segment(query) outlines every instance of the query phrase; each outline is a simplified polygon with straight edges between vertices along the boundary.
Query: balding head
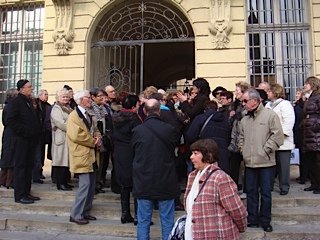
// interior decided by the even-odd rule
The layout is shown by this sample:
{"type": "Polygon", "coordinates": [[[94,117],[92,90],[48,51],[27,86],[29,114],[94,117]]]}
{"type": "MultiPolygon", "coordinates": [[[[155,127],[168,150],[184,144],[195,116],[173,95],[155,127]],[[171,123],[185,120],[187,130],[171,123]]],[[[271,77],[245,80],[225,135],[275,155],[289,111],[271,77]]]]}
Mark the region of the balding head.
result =
{"type": "Polygon", "coordinates": [[[158,100],[154,99],[151,99],[147,100],[144,107],[144,111],[145,115],[156,114],[160,115],[160,104],[158,100]]]}
{"type": "Polygon", "coordinates": [[[109,100],[110,101],[114,100],[116,98],[116,94],[115,89],[112,85],[109,85],[105,87],[105,90],[107,94],[107,96],[109,100]]]}

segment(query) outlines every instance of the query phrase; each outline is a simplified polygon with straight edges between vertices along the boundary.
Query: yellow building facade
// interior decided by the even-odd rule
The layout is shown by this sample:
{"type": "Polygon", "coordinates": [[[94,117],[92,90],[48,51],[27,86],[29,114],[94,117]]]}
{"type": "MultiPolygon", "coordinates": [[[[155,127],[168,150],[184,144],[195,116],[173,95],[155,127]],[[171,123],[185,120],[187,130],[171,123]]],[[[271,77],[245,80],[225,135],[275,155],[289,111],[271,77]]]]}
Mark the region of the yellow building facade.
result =
{"type": "MultiPolygon", "coordinates": [[[[3,56],[13,53],[3,48],[20,39],[7,36],[17,33],[4,32],[4,25],[10,21],[8,16],[18,9],[31,12],[32,9],[41,8],[42,20],[37,17],[40,13],[34,10],[34,18],[44,22],[39,25],[39,40],[42,45],[41,51],[36,51],[34,46],[29,52],[39,55],[35,65],[42,64],[38,69],[38,78],[30,81],[36,86],[35,92],[41,88],[48,89],[50,96],[50,103],[54,101],[54,93],[66,84],[73,87],[74,91],[91,88],[95,86],[102,87],[111,83],[119,90],[125,90],[138,93],[146,86],[153,85],[166,89],[173,83],[181,79],[191,80],[200,77],[207,79],[212,89],[219,85],[233,91],[237,81],[246,81],[256,86],[262,81],[277,82],[285,87],[288,98],[293,99],[296,88],[302,87],[304,79],[311,75],[320,76],[320,0],[281,0],[277,1],[265,0],[136,0],[49,0],[44,2],[20,0],[1,0],[2,28],[1,43],[3,56]]],[[[21,78],[28,78],[29,75],[21,71],[14,76],[4,70],[9,61],[2,60],[2,102],[6,88],[11,87],[21,78]]],[[[26,61],[21,56],[21,62],[26,61]]]]}

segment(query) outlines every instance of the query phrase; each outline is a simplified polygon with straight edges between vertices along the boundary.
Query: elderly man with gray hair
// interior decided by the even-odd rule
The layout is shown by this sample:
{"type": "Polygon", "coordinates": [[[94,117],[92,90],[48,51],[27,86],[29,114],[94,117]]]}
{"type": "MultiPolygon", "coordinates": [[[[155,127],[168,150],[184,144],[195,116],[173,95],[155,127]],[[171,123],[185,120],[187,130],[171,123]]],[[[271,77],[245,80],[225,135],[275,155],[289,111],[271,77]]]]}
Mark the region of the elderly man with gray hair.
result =
{"type": "Polygon", "coordinates": [[[79,175],[79,187],[76,194],[75,202],[73,206],[70,218],[70,222],[78,223],[79,225],[88,224],[90,220],[95,220],[97,219],[89,214],[92,205],[95,189],[95,174],[96,162],[95,149],[101,147],[101,134],[93,122],[92,117],[88,114],[87,109],[90,108],[92,102],[90,93],[86,89],[75,93],[74,100],[78,105],[73,112],[70,113],[67,123],[67,133],[69,150],[70,164],[70,170],[79,175]]]}
{"type": "Polygon", "coordinates": [[[271,232],[274,230],[270,224],[271,220],[272,195],[271,194],[276,162],[275,161],[275,151],[283,144],[284,138],[279,116],[273,111],[265,108],[260,101],[260,94],[254,89],[248,89],[244,94],[242,98],[242,103],[248,112],[245,117],[241,120],[240,125],[239,148],[245,162],[247,200],[248,222],[248,227],[262,227],[264,231],[271,232]],[[260,212],[259,209],[259,194],[261,199],[260,206],[260,212]]]}
{"type": "MultiPolygon", "coordinates": [[[[46,116],[48,111],[51,106],[52,105],[48,103],[48,91],[44,89],[40,89],[38,93],[38,96],[37,100],[39,108],[41,112],[42,119],[41,128],[41,135],[40,150],[40,154],[41,166],[40,173],[41,179],[46,179],[43,175],[43,169],[45,158],[45,146],[48,145],[47,149],[48,155],[49,156],[51,156],[51,150],[52,136],[51,131],[47,130],[45,127],[45,122],[46,116]]],[[[36,169],[33,170],[36,171],[36,169]]]]}

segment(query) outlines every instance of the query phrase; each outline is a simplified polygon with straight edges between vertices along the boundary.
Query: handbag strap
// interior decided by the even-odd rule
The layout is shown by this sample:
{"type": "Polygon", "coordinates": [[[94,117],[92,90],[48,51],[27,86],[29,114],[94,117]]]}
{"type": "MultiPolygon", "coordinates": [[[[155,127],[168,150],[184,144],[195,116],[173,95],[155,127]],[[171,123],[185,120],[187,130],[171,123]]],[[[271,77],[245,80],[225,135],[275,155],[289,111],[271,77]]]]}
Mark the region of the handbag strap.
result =
{"type": "Polygon", "coordinates": [[[199,134],[199,138],[201,138],[201,135],[204,129],[213,116],[213,114],[211,114],[207,119],[203,125],[201,129],[199,134]]]}
{"type": "Polygon", "coordinates": [[[212,170],[208,175],[204,181],[195,199],[194,200],[195,202],[197,198],[203,189],[209,178],[215,171],[220,170],[220,168],[215,168],[217,169],[212,170]]]}
{"type": "Polygon", "coordinates": [[[160,141],[171,153],[172,149],[170,149],[168,145],[165,144],[166,140],[165,142],[164,137],[163,139],[161,135],[160,135],[153,129],[151,127],[148,123],[145,122],[143,125],[147,127],[160,141]]]}
{"type": "Polygon", "coordinates": [[[275,107],[283,101],[283,99],[280,99],[282,100],[278,101],[272,105],[271,109],[273,110],[275,107]]]}

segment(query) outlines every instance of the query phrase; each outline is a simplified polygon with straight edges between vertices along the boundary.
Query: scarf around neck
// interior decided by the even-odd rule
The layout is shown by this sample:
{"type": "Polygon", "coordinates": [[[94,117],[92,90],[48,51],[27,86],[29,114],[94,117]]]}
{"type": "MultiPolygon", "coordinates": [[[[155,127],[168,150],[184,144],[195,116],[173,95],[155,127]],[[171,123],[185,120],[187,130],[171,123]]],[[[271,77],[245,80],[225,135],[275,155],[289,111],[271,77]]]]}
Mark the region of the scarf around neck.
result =
{"type": "Polygon", "coordinates": [[[97,121],[102,121],[107,113],[107,112],[106,108],[102,105],[98,105],[94,102],[92,102],[92,105],[91,103],[94,112],[97,118],[97,121]]]}
{"type": "Polygon", "coordinates": [[[73,110],[69,105],[63,105],[59,102],[57,100],[56,105],[57,105],[61,107],[62,111],[68,113],[66,114],[70,114],[73,110]]]}

